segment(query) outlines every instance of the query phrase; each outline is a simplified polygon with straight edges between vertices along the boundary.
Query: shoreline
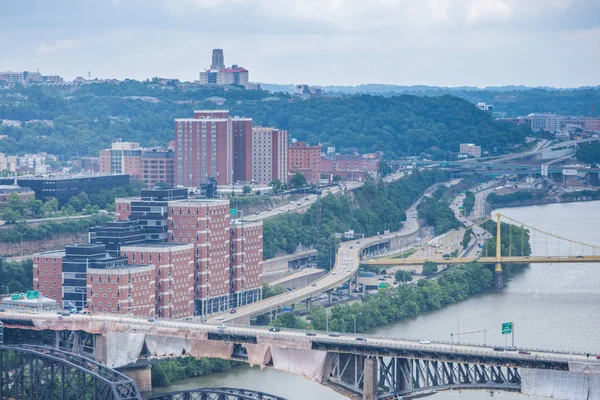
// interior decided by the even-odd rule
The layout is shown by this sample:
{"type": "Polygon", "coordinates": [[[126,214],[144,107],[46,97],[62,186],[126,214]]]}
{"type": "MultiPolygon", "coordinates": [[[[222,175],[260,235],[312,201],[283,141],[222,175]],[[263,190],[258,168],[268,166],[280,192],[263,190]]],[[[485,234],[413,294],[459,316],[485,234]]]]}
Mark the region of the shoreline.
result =
{"type": "Polygon", "coordinates": [[[552,204],[575,203],[579,202],[600,201],[600,199],[595,199],[590,196],[578,196],[578,197],[562,199],[563,198],[550,198],[538,199],[519,201],[512,202],[504,204],[494,204],[488,203],[491,209],[506,208],[529,206],[545,205],[552,204]]]}

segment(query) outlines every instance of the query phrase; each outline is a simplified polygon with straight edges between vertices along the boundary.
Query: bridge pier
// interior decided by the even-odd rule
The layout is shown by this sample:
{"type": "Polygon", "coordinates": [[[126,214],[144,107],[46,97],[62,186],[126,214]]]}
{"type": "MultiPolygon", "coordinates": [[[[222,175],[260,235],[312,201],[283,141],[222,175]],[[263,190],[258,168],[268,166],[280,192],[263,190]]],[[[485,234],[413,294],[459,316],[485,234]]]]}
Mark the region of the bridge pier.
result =
{"type": "Polygon", "coordinates": [[[328,305],[331,306],[333,305],[333,292],[332,290],[328,290],[327,292],[328,296],[328,305]]]}
{"type": "Polygon", "coordinates": [[[377,400],[378,388],[377,357],[366,357],[364,361],[364,369],[363,371],[364,375],[363,380],[363,400],[377,400]]]}
{"type": "Polygon", "coordinates": [[[140,392],[148,392],[152,390],[151,373],[151,368],[150,364],[145,366],[127,369],[120,369],[118,370],[136,382],[137,387],[140,392]]]}
{"type": "Polygon", "coordinates": [[[503,273],[501,267],[499,268],[497,264],[493,277],[493,285],[495,289],[502,289],[503,287],[503,273]]]}
{"type": "Polygon", "coordinates": [[[311,299],[309,298],[305,300],[306,306],[306,310],[309,311],[310,311],[311,305],[311,299]]]}

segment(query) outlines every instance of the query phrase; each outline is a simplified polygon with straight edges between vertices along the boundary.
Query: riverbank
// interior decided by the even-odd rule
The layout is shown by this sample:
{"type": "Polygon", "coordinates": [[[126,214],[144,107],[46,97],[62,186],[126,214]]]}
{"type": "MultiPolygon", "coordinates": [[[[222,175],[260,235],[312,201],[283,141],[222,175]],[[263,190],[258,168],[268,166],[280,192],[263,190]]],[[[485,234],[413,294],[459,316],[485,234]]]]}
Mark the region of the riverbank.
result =
{"type": "Polygon", "coordinates": [[[583,202],[594,201],[600,200],[591,196],[575,196],[577,197],[559,198],[548,198],[527,200],[511,202],[504,204],[490,204],[491,207],[498,207],[509,208],[520,207],[533,206],[554,204],[571,203],[583,202]]]}

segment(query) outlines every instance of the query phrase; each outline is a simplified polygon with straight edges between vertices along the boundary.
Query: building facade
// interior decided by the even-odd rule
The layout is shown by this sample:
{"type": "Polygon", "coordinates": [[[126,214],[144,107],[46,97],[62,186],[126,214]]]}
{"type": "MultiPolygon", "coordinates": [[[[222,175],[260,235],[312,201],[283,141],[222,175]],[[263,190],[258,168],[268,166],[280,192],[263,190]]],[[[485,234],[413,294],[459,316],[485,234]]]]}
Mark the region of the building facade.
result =
{"type": "Polygon", "coordinates": [[[300,172],[304,174],[308,183],[318,183],[320,179],[320,165],[321,145],[311,146],[304,142],[296,142],[288,146],[288,154],[289,178],[291,178],[295,173],[300,172]]]}
{"type": "Polygon", "coordinates": [[[142,154],[142,179],[146,188],[151,189],[158,185],[161,185],[167,187],[174,187],[174,167],[175,153],[172,151],[147,151],[142,154]]]}
{"type": "Polygon", "coordinates": [[[361,182],[366,180],[367,176],[377,177],[379,166],[379,158],[367,158],[357,155],[334,155],[327,157],[321,157],[320,164],[321,170],[321,174],[326,176],[331,181],[335,175],[339,175],[345,181],[356,181],[361,182]]]}
{"type": "Polygon", "coordinates": [[[288,167],[288,131],[269,127],[254,127],[252,130],[252,180],[257,183],[264,184],[269,184],[271,181],[279,179],[282,183],[287,181],[288,167]]]}
{"type": "Polygon", "coordinates": [[[176,186],[192,187],[196,188],[213,177],[222,185],[250,181],[251,177],[252,145],[252,119],[248,118],[230,117],[228,111],[224,110],[194,111],[194,118],[180,119],[175,119],[175,182],[176,186]]]}
{"type": "Polygon", "coordinates": [[[113,142],[111,149],[102,150],[99,155],[100,161],[100,173],[109,174],[128,174],[133,177],[140,179],[142,178],[142,155],[144,151],[137,142],[113,142]]]}
{"type": "Polygon", "coordinates": [[[466,154],[468,156],[476,158],[480,158],[481,156],[481,147],[474,144],[468,143],[461,143],[459,148],[459,152],[462,154],[466,154]]]}

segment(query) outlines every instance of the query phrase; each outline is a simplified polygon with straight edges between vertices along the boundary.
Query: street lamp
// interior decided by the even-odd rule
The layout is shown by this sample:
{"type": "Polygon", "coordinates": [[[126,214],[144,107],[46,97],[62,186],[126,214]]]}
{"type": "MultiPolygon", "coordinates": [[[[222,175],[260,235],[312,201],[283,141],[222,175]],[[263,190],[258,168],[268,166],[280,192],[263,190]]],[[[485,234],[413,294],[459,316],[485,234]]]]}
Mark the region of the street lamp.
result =
{"type": "Polygon", "coordinates": [[[352,317],[354,321],[354,334],[356,334],[356,319],[359,315],[363,314],[359,312],[359,313],[356,314],[352,316],[352,317]]]}

